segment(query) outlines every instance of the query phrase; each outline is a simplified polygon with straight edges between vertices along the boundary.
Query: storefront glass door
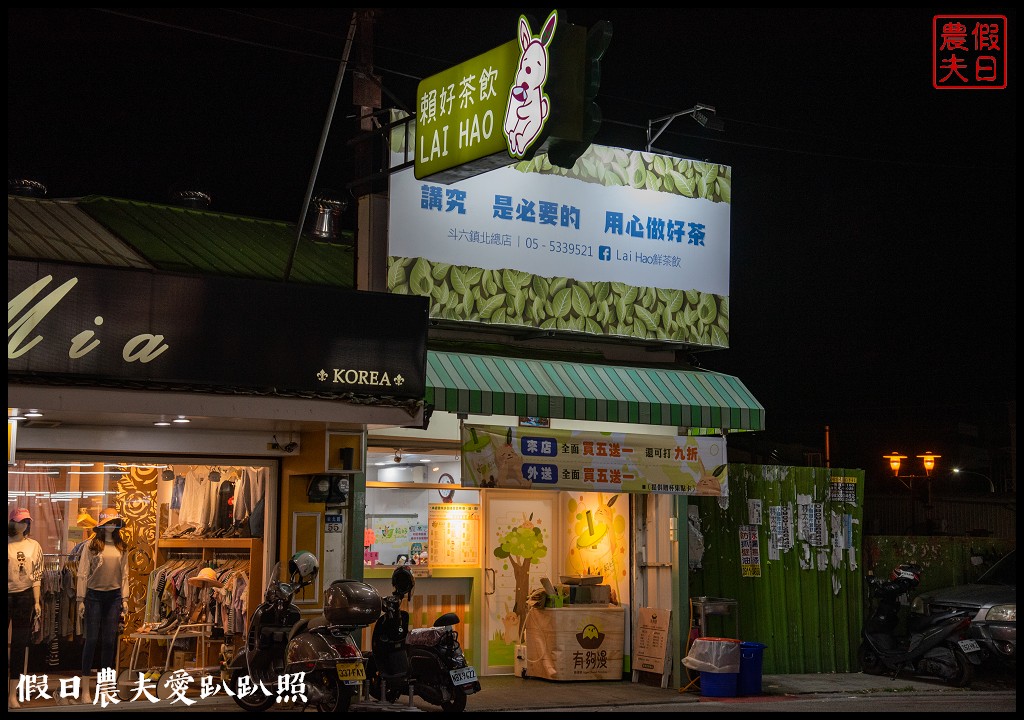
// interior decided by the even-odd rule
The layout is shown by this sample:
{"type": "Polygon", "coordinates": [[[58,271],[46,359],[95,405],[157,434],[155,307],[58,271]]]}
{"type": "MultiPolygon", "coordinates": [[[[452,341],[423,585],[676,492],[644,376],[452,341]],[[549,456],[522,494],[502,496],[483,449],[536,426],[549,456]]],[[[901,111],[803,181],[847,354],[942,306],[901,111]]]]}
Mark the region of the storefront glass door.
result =
{"type": "Polygon", "coordinates": [[[505,674],[514,672],[516,647],[519,643],[528,610],[527,601],[530,591],[541,585],[540,578],[546,577],[557,583],[552,557],[559,557],[555,544],[559,535],[554,527],[558,494],[541,491],[505,491],[491,490],[484,493],[484,518],[485,594],[484,603],[485,625],[483,674],[505,674]]]}

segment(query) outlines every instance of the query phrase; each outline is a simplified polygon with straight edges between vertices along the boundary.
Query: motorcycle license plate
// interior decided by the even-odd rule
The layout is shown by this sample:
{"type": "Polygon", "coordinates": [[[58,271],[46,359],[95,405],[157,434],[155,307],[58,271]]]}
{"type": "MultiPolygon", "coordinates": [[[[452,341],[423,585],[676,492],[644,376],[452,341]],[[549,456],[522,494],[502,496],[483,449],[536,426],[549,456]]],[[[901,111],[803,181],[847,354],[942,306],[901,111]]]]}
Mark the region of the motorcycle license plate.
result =
{"type": "Polygon", "coordinates": [[[459,686],[471,683],[477,680],[477,675],[475,669],[472,667],[466,667],[449,671],[454,685],[459,686]]]}
{"type": "Polygon", "coordinates": [[[980,651],[980,647],[976,641],[971,639],[957,641],[959,646],[965,653],[975,652],[980,651]]]}
{"type": "Polygon", "coordinates": [[[365,680],[365,670],[364,665],[360,662],[341,662],[336,665],[339,679],[346,682],[356,682],[365,680]]]}

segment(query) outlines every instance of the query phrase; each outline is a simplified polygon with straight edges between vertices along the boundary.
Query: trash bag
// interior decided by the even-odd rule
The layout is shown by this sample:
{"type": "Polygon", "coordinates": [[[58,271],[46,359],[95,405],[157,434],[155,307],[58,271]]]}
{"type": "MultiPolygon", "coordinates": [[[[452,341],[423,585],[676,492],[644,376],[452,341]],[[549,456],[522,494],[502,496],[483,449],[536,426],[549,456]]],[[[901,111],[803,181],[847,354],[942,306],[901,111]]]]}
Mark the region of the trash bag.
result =
{"type": "Polygon", "coordinates": [[[689,669],[702,672],[723,673],[738,673],[740,669],[741,653],[741,644],[739,640],[734,639],[705,637],[695,639],[687,655],[681,662],[689,669]]]}

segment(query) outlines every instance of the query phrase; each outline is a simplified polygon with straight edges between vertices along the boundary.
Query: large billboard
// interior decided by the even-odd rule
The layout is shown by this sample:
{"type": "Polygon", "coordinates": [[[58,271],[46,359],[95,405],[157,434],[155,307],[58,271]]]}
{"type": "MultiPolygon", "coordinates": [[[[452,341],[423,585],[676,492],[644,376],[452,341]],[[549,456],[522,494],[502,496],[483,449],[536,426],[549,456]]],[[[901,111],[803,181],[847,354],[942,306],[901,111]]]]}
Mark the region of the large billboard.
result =
{"type": "MultiPolygon", "coordinates": [[[[716,347],[729,346],[729,290],[731,171],[729,166],[593,144],[569,171],[552,165],[545,154],[448,185],[417,179],[411,168],[396,172],[391,177],[387,288],[390,292],[430,297],[430,317],[436,320],[716,347]]],[[[394,133],[392,148],[394,164],[403,162],[402,135],[394,133]]]]}

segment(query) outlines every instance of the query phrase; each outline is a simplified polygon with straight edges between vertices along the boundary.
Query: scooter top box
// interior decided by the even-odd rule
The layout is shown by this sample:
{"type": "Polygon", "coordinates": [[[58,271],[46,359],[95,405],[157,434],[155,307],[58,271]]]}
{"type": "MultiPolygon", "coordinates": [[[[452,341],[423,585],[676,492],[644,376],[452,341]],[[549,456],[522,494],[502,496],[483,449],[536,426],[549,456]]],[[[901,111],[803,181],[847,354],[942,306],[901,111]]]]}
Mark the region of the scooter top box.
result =
{"type": "Polygon", "coordinates": [[[348,626],[368,626],[376,622],[382,612],[382,604],[380,596],[373,587],[365,583],[353,580],[336,580],[325,590],[324,607],[324,615],[330,624],[348,626]]]}

